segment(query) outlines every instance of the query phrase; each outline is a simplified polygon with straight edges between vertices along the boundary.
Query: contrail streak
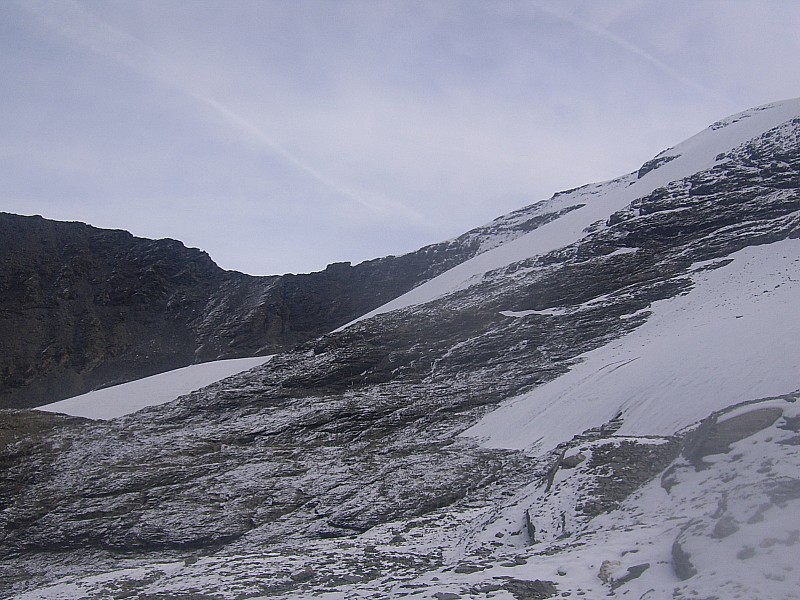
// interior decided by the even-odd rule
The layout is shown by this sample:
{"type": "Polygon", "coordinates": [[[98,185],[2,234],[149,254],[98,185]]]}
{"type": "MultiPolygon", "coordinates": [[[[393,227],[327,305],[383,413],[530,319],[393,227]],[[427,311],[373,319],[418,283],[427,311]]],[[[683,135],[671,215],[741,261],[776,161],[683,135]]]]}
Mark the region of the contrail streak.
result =
{"type": "Polygon", "coordinates": [[[190,82],[183,81],[181,72],[166,58],[132,35],[108,24],[73,0],[41,1],[19,2],[18,6],[33,14],[43,23],[63,36],[103,56],[110,58],[149,79],[176,90],[209,108],[224,119],[227,124],[255,140],[298,170],[327,189],[375,213],[389,213],[403,216],[419,223],[426,222],[421,214],[402,203],[388,198],[381,198],[369,193],[370,199],[366,200],[363,194],[347,188],[336,182],[288,150],[262,128],[223,103],[193,88],[190,82]]]}
{"type": "Polygon", "coordinates": [[[539,3],[535,3],[536,8],[557,19],[561,20],[587,32],[593,34],[642,59],[682,84],[714,99],[724,101],[732,110],[739,107],[731,99],[708,87],[684,75],[661,60],[623,38],[597,25],[558,11],[539,3]]]}
{"type": "Polygon", "coordinates": [[[372,203],[363,199],[362,195],[348,189],[335,182],[287,150],[279,143],[266,133],[263,129],[232,109],[213,99],[202,95],[191,93],[192,97],[210,107],[223,117],[228,123],[237,128],[266,146],[298,169],[336,193],[357,203],[368,210],[389,209],[395,214],[403,214],[422,223],[423,219],[419,213],[401,203],[387,199],[375,199],[372,203]]]}

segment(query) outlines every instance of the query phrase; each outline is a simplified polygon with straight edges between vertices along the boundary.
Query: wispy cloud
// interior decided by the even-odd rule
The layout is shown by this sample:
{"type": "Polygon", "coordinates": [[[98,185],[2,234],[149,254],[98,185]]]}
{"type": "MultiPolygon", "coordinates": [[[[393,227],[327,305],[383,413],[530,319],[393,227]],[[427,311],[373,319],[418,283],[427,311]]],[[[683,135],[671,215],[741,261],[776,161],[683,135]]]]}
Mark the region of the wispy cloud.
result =
{"type": "Polygon", "coordinates": [[[263,127],[258,125],[224,102],[211,96],[186,79],[178,66],[171,63],[170,59],[151,48],[138,38],[107,23],[75,0],[61,0],[54,2],[41,0],[32,2],[21,2],[20,6],[34,14],[44,24],[61,35],[162,85],[182,93],[187,98],[198,102],[219,116],[249,143],[256,143],[330,192],[343,199],[384,218],[403,218],[422,226],[427,222],[421,213],[401,202],[384,196],[362,191],[336,180],[289,150],[263,127]]]}
{"type": "Polygon", "coordinates": [[[535,7],[553,17],[570,24],[586,32],[596,36],[614,45],[624,51],[641,59],[677,82],[690,88],[708,97],[726,104],[731,111],[738,108],[735,102],[723,94],[683,74],[683,73],[624,38],[597,24],[583,20],[575,16],[568,11],[562,9],[563,4],[550,6],[541,2],[536,2],[535,7]]]}
{"type": "Polygon", "coordinates": [[[41,23],[53,31],[98,54],[115,61],[145,76],[162,80],[169,80],[173,74],[163,69],[166,65],[155,52],[133,36],[110,25],[86,10],[83,5],[74,0],[62,0],[55,2],[48,0],[18,0],[17,5],[36,17],[41,23]]]}
{"type": "Polygon", "coordinates": [[[800,93],[797,62],[786,59],[800,52],[797,30],[800,5],[789,0],[761,0],[756,3],[640,0],[468,2],[415,0],[378,3],[360,0],[286,2],[146,0],[115,2],[88,0],[0,0],[0,129],[3,133],[0,191],[21,212],[87,220],[98,225],[133,229],[139,235],[170,235],[204,248],[228,267],[260,272],[322,268],[328,260],[359,260],[407,251],[454,235],[556,191],[633,170],[657,153],[728,113],[800,93]]]}

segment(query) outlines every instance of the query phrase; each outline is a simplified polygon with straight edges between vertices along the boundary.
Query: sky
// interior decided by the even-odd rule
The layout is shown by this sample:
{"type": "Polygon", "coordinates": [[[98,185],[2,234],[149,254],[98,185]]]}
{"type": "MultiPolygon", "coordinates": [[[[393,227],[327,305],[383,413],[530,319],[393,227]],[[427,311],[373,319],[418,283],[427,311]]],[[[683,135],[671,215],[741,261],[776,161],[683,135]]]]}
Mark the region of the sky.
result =
{"type": "Polygon", "coordinates": [[[3,0],[0,9],[0,210],[127,230],[141,237],[176,239],[207,251],[221,267],[258,275],[317,271],[331,263],[402,254],[452,237],[561,190],[622,175],[721,118],[747,108],[800,95],[800,3],[795,0],[540,0],[512,1],[264,0],[3,0]]]}

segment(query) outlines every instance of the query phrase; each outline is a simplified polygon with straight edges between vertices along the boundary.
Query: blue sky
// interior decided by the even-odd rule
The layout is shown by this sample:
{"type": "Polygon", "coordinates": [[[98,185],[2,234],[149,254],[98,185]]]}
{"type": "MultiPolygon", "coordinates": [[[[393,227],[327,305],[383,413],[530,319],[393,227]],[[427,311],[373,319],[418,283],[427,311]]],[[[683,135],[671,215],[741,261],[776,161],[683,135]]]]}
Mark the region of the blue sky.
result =
{"type": "Polygon", "coordinates": [[[794,0],[646,0],[478,2],[462,1],[135,1],[7,0],[0,4],[0,210],[128,230],[143,237],[171,237],[208,251],[221,267],[259,274],[313,271],[335,261],[353,261],[406,252],[447,238],[566,188],[621,175],[729,113],[800,94],[800,4],[794,0]]]}

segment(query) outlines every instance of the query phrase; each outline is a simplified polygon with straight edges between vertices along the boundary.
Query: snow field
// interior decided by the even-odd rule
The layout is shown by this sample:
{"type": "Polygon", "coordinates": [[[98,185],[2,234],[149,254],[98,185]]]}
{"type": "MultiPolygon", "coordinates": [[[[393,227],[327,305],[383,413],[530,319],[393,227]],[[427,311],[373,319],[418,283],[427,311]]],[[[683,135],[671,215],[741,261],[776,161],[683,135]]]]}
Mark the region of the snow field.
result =
{"type": "Polygon", "coordinates": [[[36,408],[41,411],[60,413],[92,419],[111,419],[132,413],[147,407],[167,403],[179,397],[236,374],[264,364],[272,357],[270,356],[214,361],[185,367],[123,384],[90,392],[36,408]]]}
{"type": "Polygon", "coordinates": [[[702,419],[714,411],[747,400],[785,394],[800,389],[800,320],[794,316],[800,303],[800,240],[789,239],[773,244],[746,248],[730,256],[732,263],[712,269],[699,264],[691,276],[696,286],[687,294],[653,303],[649,320],[629,334],[582,356],[580,362],[564,375],[522,396],[509,400],[461,435],[479,438],[486,447],[523,449],[542,453],[586,430],[608,421],[621,411],[624,420],[619,435],[669,435],[702,419]]]}

